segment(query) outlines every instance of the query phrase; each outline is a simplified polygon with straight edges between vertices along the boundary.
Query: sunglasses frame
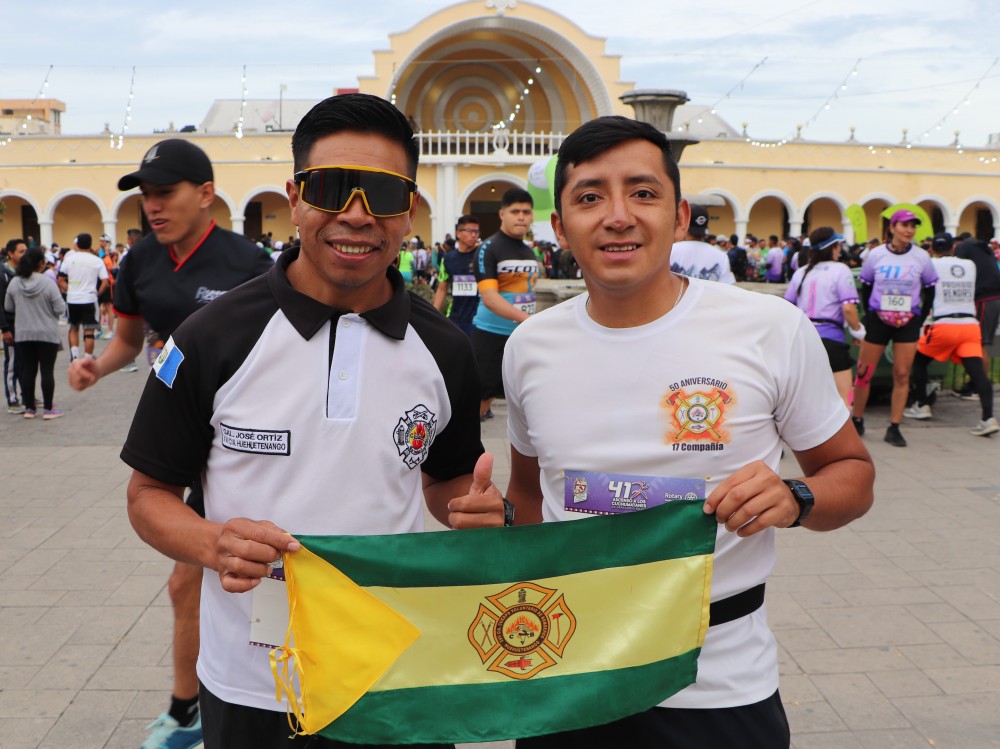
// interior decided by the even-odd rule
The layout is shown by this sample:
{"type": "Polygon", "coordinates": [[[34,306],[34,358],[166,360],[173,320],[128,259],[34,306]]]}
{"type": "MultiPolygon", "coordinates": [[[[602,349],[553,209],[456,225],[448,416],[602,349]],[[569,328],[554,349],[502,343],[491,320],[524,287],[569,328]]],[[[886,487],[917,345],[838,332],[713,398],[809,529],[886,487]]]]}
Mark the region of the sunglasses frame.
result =
{"type": "Polygon", "coordinates": [[[354,199],[355,195],[359,193],[366,212],[370,215],[377,218],[385,218],[394,217],[406,214],[412,209],[414,196],[418,191],[418,184],[410,178],[392,171],[379,168],[357,165],[324,165],[322,166],[310,167],[296,172],[293,178],[301,200],[311,207],[326,213],[340,213],[346,211],[354,199]],[[404,180],[409,188],[409,199],[407,207],[403,211],[388,214],[376,213],[371,209],[364,187],[355,187],[348,196],[342,208],[338,210],[332,210],[315,205],[304,198],[302,186],[310,173],[332,169],[347,171],[356,171],[386,174],[404,180]]]}

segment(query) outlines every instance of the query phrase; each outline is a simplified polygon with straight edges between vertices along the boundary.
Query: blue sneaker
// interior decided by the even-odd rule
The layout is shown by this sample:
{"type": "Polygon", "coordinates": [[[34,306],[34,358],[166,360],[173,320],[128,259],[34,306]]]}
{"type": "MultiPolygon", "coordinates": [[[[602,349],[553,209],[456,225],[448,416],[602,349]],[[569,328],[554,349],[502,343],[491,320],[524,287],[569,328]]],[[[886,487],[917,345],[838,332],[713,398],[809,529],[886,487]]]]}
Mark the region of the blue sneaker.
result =
{"type": "Polygon", "coordinates": [[[194,749],[202,746],[202,732],[200,712],[193,725],[186,727],[180,727],[177,721],[166,713],[162,714],[147,726],[146,730],[152,731],[139,749],[194,749]]]}

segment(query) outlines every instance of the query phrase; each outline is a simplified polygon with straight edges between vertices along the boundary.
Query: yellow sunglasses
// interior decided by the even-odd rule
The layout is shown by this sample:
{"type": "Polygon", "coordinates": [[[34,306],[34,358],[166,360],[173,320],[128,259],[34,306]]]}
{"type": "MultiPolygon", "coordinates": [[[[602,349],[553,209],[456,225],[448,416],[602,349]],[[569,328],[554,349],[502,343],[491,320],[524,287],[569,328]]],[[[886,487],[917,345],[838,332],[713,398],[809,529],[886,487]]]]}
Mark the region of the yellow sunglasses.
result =
{"type": "Polygon", "coordinates": [[[358,166],[318,166],[299,171],[294,176],[302,200],[307,204],[321,211],[336,213],[345,211],[358,192],[367,212],[374,217],[390,217],[404,214],[411,209],[414,195],[417,191],[417,184],[410,178],[390,171],[372,167],[358,166]]]}

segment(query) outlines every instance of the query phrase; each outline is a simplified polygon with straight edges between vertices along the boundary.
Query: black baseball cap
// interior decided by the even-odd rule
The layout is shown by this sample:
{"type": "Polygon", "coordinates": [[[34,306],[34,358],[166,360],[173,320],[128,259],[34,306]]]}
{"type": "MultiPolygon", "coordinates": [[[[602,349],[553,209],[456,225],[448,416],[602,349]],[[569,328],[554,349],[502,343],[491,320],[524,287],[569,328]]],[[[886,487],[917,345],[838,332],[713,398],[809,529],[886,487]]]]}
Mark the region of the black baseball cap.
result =
{"type": "Polygon", "coordinates": [[[138,186],[144,181],[156,185],[171,185],[185,180],[198,184],[214,181],[213,168],[207,154],[199,147],[184,139],[169,139],[157,143],[147,151],[138,170],[122,177],[118,183],[119,190],[128,190],[138,186]]]}
{"type": "Polygon", "coordinates": [[[953,245],[954,241],[952,235],[946,232],[941,232],[934,235],[933,240],[933,247],[935,250],[942,251],[949,250],[953,245]]]}
{"type": "Polygon", "coordinates": [[[709,216],[707,208],[701,205],[691,204],[691,218],[688,230],[692,236],[700,237],[704,237],[707,233],[709,221],[709,216]]]}

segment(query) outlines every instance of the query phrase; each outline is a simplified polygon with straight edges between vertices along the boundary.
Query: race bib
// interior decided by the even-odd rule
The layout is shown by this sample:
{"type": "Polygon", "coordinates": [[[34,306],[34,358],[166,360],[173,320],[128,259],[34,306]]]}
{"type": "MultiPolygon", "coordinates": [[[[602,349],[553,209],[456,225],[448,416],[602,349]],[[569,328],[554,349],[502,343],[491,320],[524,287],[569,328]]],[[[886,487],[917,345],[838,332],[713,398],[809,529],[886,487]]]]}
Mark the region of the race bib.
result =
{"type": "Polygon", "coordinates": [[[535,295],[532,293],[528,294],[515,294],[512,302],[513,306],[530,315],[535,313],[536,305],[535,295]]]}
{"type": "Polygon", "coordinates": [[[888,312],[900,312],[907,313],[911,312],[912,301],[912,297],[908,295],[896,295],[886,294],[881,297],[881,302],[880,306],[881,310],[888,312]]]}
{"type": "Polygon", "coordinates": [[[452,296],[457,297],[470,297],[478,295],[477,286],[475,277],[471,275],[458,275],[453,277],[452,282],[452,296]]]}
{"type": "Polygon", "coordinates": [[[585,472],[566,470],[564,474],[564,510],[571,512],[605,515],[639,511],[674,501],[699,501],[705,499],[705,480],[585,472]]]}

